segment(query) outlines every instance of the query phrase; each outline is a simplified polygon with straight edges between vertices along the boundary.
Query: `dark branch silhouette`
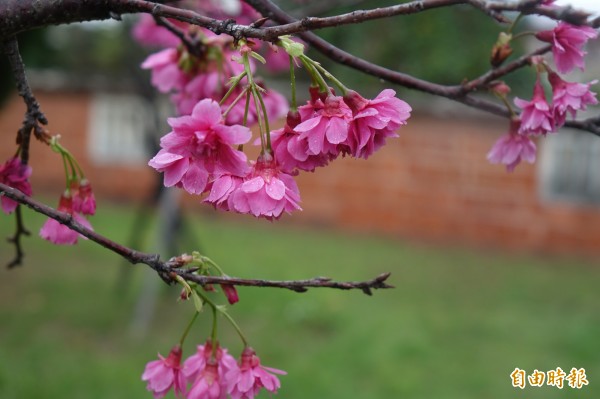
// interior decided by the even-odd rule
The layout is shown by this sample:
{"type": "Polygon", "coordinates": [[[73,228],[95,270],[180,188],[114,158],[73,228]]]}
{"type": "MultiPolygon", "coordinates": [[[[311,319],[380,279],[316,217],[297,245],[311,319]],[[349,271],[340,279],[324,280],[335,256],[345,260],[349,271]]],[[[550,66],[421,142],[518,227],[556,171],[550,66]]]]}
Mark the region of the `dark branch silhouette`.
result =
{"type": "Polygon", "coordinates": [[[133,264],[145,264],[155,270],[166,283],[171,284],[177,281],[176,276],[180,276],[185,279],[202,285],[211,284],[224,284],[244,286],[285,288],[297,292],[305,292],[309,288],[332,288],[345,290],[356,289],[362,290],[366,295],[371,295],[373,289],[385,289],[394,287],[385,283],[391,273],[384,273],[370,280],[361,282],[339,282],[323,277],[319,277],[307,280],[281,281],[254,279],[247,279],[224,276],[206,276],[193,274],[193,270],[185,268],[180,258],[173,258],[168,261],[162,261],[157,254],[144,253],[124,246],[97,233],[76,222],[70,214],[64,213],[39,202],[15,189],[0,183],[0,195],[4,195],[13,200],[55,220],[109,250],[118,254],[133,264]]]}

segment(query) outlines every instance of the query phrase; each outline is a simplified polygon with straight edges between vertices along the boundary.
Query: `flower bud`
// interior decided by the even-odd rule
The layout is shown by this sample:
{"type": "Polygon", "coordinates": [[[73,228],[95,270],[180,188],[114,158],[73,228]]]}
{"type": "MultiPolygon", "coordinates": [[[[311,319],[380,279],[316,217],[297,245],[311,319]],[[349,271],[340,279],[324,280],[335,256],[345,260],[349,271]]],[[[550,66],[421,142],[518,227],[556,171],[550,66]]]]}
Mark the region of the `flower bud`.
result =
{"type": "Polygon", "coordinates": [[[513,36],[504,32],[501,32],[496,43],[492,49],[490,60],[491,65],[494,67],[498,67],[512,54],[513,50],[510,45],[510,42],[513,36]]]}

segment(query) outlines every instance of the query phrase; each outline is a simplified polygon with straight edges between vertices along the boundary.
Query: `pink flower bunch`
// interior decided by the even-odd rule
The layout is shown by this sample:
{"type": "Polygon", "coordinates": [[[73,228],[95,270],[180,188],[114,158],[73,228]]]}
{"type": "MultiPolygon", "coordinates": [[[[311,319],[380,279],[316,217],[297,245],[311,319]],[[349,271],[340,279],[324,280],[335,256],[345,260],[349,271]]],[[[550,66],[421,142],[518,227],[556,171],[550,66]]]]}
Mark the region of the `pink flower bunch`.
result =
{"type": "Polygon", "coordinates": [[[270,373],[281,374],[287,374],[283,371],[262,366],[258,357],[252,348],[244,349],[239,363],[223,348],[217,343],[213,344],[210,340],[204,345],[199,345],[195,354],[191,355],[181,366],[181,350],[179,346],[174,347],[166,360],[159,354],[159,359],[148,363],[142,376],[142,380],[147,382],[147,389],[152,392],[155,398],[159,399],[164,397],[172,388],[177,398],[194,399],[225,399],[228,395],[233,399],[253,399],[262,388],[275,394],[280,386],[279,378],[270,373]]]}
{"type": "MultiPolygon", "coordinates": [[[[18,190],[24,194],[30,196],[32,193],[31,185],[28,179],[31,175],[32,171],[31,167],[22,163],[18,157],[13,157],[0,166],[0,182],[18,190]]],[[[2,196],[0,199],[0,205],[3,211],[7,214],[13,213],[19,204],[8,197],[2,196]]]]}
{"type": "MultiPolygon", "coordinates": [[[[73,245],[77,243],[79,237],[86,239],[86,238],[75,231],[53,219],[49,217],[42,227],[39,233],[42,238],[55,244],[62,245],[73,245]]],[[[66,190],[61,196],[59,202],[58,211],[66,213],[72,216],[75,221],[85,227],[91,230],[92,227],[88,220],[80,214],[79,210],[75,209],[73,198],[70,190],[66,190]]]]}
{"type": "Polygon", "coordinates": [[[589,89],[591,85],[597,83],[597,80],[584,84],[564,81],[558,74],[550,71],[548,78],[550,82],[552,90],[552,102],[548,103],[544,90],[538,78],[534,87],[534,94],[531,101],[527,101],[519,98],[515,98],[514,103],[522,109],[521,118],[522,122],[520,128],[520,133],[525,134],[544,135],[549,132],[553,132],[564,125],[568,112],[574,118],[578,110],[585,110],[588,105],[597,104],[596,94],[589,89]]]}
{"type": "MultiPolygon", "coordinates": [[[[591,85],[597,83],[597,80],[584,84],[565,81],[545,64],[542,57],[534,57],[531,63],[537,66],[538,76],[534,88],[533,98],[528,101],[516,97],[514,103],[523,110],[520,116],[521,122],[519,130],[520,134],[544,135],[549,132],[554,132],[564,124],[568,113],[574,118],[577,111],[586,109],[587,105],[598,103],[595,94],[590,89],[591,85]],[[548,103],[540,78],[541,71],[548,71],[548,77],[552,90],[552,100],[548,103]]],[[[596,38],[598,34],[594,29],[584,26],[580,27],[561,22],[553,29],[536,33],[538,39],[552,44],[553,57],[558,71],[562,73],[568,73],[576,66],[583,70],[585,52],[581,49],[589,39],[596,38]]],[[[543,4],[551,7],[553,2],[549,1],[543,4]]]]}
{"type": "Polygon", "coordinates": [[[184,189],[190,193],[199,195],[209,193],[205,201],[211,203],[219,209],[251,214],[269,219],[278,219],[284,211],[289,212],[300,208],[298,204],[300,200],[297,186],[292,177],[280,170],[272,158],[261,157],[252,167],[248,166],[246,155],[233,146],[245,144],[251,139],[251,133],[248,128],[238,125],[226,125],[219,104],[209,98],[201,101],[195,106],[191,115],[174,118],[170,118],[168,122],[173,130],[161,139],[161,149],[155,157],[150,160],[149,165],[164,174],[164,183],[166,187],[176,186],[184,189]]]}
{"type": "Polygon", "coordinates": [[[512,172],[517,165],[523,160],[531,164],[535,162],[536,156],[536,145],[528,136],[519,132],[521,123],[520,119],[513,119],[510,123],[509,133],[501,137],[487,154],[487,158],[490,163],[500,163],[506,165],[507,172],[512,172]]]}
{"type": "Polygon", "coordinates": [[[311,87],[311,100],[305,105],[298,108],[298,114],[289,113],[285,127],[272,133],[273,147],[280,168],[287,173],[295,174],[298,170],[313,171],[317,167],[324,166],[341,154],[366,159],[382,146],[388,137],[398,137],[396,132],[410,117],[411,107],[405,102],[395,97],[394,90],[384,90],[373,100],[366,99],[350,89],[344,97],[335,96],[332,90],[328,93],[319,93],[317,89],[311,87]]]}
{"type": "Polygon", "coordinates": [[[589,39],[593,39],[598,36],[598,32],[591,27],[583,26],[575,26],[565,22],[561,22],[552,30],[539,32],[535,35],[539,40],[550,43],[552,46],[553,57],[558,71],[562,73],[569,73],[575,66],[583,70],[585,66],[583,59],[586,53],[582,48],[589,39]]]}

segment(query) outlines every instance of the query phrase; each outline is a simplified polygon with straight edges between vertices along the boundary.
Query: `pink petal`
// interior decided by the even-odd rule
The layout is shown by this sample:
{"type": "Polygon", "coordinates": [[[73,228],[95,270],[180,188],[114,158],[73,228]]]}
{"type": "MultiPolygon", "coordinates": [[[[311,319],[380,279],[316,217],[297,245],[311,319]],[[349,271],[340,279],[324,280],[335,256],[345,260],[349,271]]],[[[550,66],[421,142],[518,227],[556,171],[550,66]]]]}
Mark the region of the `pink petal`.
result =
{"type": "Polygon", "coordinates": [[[266,185],[266,192],[269,196],[275,200],[280,200],[284,197],[286,188],[283,182],[279,179],[275,177],[271,179],[271,182],[266,185]]]}

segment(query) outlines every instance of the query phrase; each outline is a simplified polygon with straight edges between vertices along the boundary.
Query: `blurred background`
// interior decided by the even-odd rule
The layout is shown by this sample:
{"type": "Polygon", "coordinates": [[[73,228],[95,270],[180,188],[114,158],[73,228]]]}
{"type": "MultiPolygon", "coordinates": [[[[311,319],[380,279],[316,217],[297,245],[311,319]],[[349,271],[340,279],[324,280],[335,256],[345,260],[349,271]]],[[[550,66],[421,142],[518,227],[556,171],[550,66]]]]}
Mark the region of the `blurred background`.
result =
{"type": "MultiPolygon", "coordinates": [[[[160,190],[162,177],[145,164],[157,151],[157,139],[169,130],[163,120],[174,114],[167,101],[149,86],[149,74],[138,66],[149,53],[129,37],[135,19],[47,28],[20,35],[19,40],[33,88],[50,122],[49,128],[80,161],[98,197],[98,214],[91,220],[95,230],[127,246],[168,256],[200,249],[233,276],[278,279],[300,279],[324,275],[340,280],[364,280],[390,270],[395,288],[367,297],[360,292],[314,290],[301,294],[273,289],[239,288],[241,301],[230,309],[266,365],[286,370],[279,396],[283,398],[323,397],[328,398],[588,398],[600,396],[600,267],[600,140],[594,135],[566,130],[538,142],[538,163],[519,165],[513,174],[485,160],[486,153],[508,127],[508,122],[448,101],[397,88],[398,96],[413,105],[413,116],[399,134],[369,160],[339,159],[327,167],[298,177],[304,211],[271,223],[244,216],[218,213],[189,194],[160,190]],[[582,389],[543,387],[512,388],[509,375],[517,366],[525,371],[585,368],[590,384],[582,389]]],[[[33,237],[25,240],[25,267],[0,271],[0,398],[150,398],[140,378],[145,363],[167,353],[183,331],[193,310],[190,303],[177,302],[178,289],[167,287],[143,266],[132,266],[91,242],[81,242],[73,248],[53,246],[35,236],[45,219],[27,210],[24,217],[33,237]]],[[[500,27],[470,8],[452,7],[415,15],[320,31],[320,35],[349,52],[384,66],[440,83],[453,84],[484,73],[500,27]]],[[[35,197],[55,207],[65,181],[59,156],[38,143],[32,143],[32,183],[35,197]]],[[[0,161],[14,155],[13,138],[25,112],[4,59],[0,63],[0,135],[0,161]]],[[[278,1],[295,15],[331,15],[350,10],[396,4],[390,1],[278,1]]],[[[390,86],[315,55],[330,71],[367,98],[390,86]]],[[[587,72],[569,78],[586,82],[600,75],[599,42],[588,44],[587,72]]],[[[507,80],[516,95],[530,99],[534,74],[525,69],[507,80]]],[[[198,320],[183,352],[189,354],[210,334],[209,314],[198,320]]],[[[222,322],[221,343],[236,355],[242,350],[234,331],[222,322]]],[[[284,76],[263,72],[271,85],[285,92],[289,83],[284,76]]],[[[0,217],[0,236],[7,237],[14,231],[14,218],[0,217]]],[[[13,248],[0,240],[0,264],[12,260],[13,248]]],[[[537,43],[524,41],[516,55],[537,43]]],[[[547,24],[536,19],[522,30],[547,24]]]]}

